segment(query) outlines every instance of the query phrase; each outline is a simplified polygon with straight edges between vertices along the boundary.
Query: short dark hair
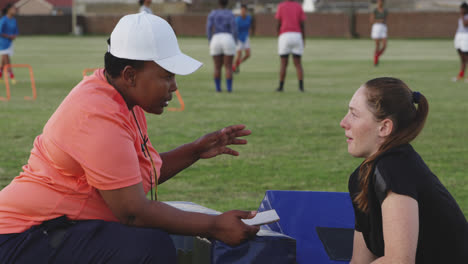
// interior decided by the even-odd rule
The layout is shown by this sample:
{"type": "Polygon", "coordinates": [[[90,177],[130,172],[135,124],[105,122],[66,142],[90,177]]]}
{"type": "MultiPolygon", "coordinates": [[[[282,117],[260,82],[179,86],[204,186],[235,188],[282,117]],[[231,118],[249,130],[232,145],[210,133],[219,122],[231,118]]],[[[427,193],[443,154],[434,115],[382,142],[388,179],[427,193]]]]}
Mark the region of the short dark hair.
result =
{"type": "Polygon", "coordinates": [[[460,8],[467,10],[468,10],[468,4],[465,2],[463,2],[460,6],[460,8]]]}
{"type": "MultiPolygon", "coordinates": [[[[106,51],[104,58],[105,70],[110,76],[114,78],[118,77],[126,66],[130,66],[138,70],[143,68],[144,67],[144,63],[145,61],[126,59],[116,57],[113,55],[108,51],[107,53],[106,51]]],[[[107,40],[108,44],[110,43],[110,39],[107,40]]]]}
{"type": "Polygon", "coordinates": [[[247,9],[247,4],[241,4],[241,8],[243,8],[247,9]]]}
{"type": "Polygon", "coordinates": [[[219,0],[218,2],[220,3],[218,4],[224,8],[228,5],[228,0],[219,0]]]}
{"type": "Polygon", "coordinates": [[[13,7],[13,3],[9,3],[3,8],[2,13],[3,16],[7,14],[9,10],[9,9],[13,7]]]}
{"type": "Polygon", "coordinates": [[[145,0],[139,0],[139,5],[142,6],[144,4],[145,0]]]}

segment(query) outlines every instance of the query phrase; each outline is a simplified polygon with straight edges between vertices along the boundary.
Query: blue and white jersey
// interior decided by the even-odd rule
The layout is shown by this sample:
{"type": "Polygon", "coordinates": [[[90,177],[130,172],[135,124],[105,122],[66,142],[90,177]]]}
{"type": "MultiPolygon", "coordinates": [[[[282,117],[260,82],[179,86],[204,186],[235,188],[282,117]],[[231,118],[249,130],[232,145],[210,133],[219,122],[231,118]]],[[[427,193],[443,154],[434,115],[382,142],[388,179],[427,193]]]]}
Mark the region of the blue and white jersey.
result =
{"type": "Polygon", "coordinates": [[[225,9],[217,9],[210,12],[208,16],[206,28],[206,32],[208,40],[210,40],[214,34],[221,33],[228,33],[232,34],[234,39],[237,40],[237,27],[235,22],[235,18],[231,10],[225,9]]]}
{"type": "Polygon", "coordinates": [[[3,37],[3,34],[10,35],[18,35],[18,29],[15,17],[9,18],[7,16],[3,16],[0,20],[0,50],[4,50],[9,48],[12,44],[12,40],[7,38],[3,37]]]}
{"type": "Polygon", "coordinates": [[[247,39],[249,35],[249,31],[252,23],[252,17],[249,15],[248,15],[244,18],[241,17],[243,16],[239,16],[235,19],[237,27],[238,34],[238,38],[241,42],[245,42],[247,39]]]}

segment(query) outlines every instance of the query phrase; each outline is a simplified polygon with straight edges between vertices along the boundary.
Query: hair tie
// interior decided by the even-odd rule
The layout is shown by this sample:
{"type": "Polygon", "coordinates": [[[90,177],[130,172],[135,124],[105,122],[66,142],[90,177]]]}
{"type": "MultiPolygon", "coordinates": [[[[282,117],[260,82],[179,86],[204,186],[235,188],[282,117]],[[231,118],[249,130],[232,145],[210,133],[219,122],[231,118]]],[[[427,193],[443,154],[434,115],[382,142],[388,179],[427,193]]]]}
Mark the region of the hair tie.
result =
{"type": "Polygon", "coordinates": [[[421,93],[419,92],[413,92],[412,95],[413,99],[413,103],[419,104],[421,97],[421,93]]]}

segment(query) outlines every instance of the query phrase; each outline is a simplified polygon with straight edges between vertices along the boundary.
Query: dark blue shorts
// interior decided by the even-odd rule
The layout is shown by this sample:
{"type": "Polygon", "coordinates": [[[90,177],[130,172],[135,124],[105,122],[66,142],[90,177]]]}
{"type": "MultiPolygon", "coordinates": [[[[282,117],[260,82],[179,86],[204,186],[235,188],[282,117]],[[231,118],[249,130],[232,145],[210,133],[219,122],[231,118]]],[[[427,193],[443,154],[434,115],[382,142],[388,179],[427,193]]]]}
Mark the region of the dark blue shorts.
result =
{"type": "Polygon", "coordinates": [[[34,226],[25,232],[16,234],[0,234],[0,263],[4,264],[11,263],[33,263],[37,264],[46,263],[152,263],[176,263],[176,251],[173,243],[168,233],[157,229],[132,227],[117,223],[98,220],[70,221],[64,216],[44,222],[38,226],[34,226]]]}

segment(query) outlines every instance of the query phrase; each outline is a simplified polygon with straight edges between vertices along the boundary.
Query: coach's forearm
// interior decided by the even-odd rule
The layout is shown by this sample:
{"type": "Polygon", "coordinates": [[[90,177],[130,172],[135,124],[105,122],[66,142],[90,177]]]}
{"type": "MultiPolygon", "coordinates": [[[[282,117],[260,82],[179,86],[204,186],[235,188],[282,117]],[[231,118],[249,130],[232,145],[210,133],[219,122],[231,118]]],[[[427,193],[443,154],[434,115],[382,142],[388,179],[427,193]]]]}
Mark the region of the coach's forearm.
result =
{"type": "Polygon", "coordinates": [[[192,141],[192,143],[185,144],[177,148],[167,152],[160,154],[162,161],[161,174],[158,182],[162,183],[171,178],[184,169],[190,166],[194,163],[200,159],[196,145],[192,141]]]}
{"type": "Polygon", "coordinates": [[[216,216],[199,213],[183,211],[161,202],[153,201],[148,201],[144,209],[138,211],[135,215],[133,223],[127,223],[134,226],[159,228],[173,234],[188,235],[206,237],[213,237],[212,230],[214,230],[216,216]]]}
{"type": "Polygon", "coordinates": [[[174,234],[195,235],[204,236],[208,237],[213,235],[212,232],[215,232],[216,216],[198,213],[186,212],[175,208],[161,202],[148,200],[145,195],[142,182],[134,185],[114,190],[98,190],[109,207],[120,223],[131,226],[154,228],[158,228],[174,234]]]}

